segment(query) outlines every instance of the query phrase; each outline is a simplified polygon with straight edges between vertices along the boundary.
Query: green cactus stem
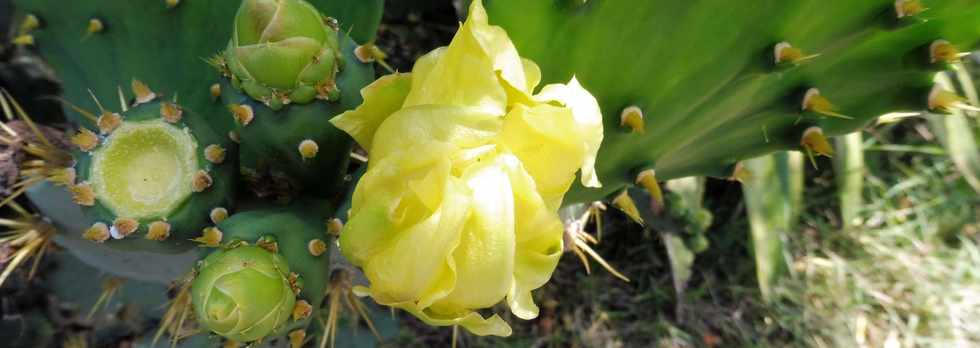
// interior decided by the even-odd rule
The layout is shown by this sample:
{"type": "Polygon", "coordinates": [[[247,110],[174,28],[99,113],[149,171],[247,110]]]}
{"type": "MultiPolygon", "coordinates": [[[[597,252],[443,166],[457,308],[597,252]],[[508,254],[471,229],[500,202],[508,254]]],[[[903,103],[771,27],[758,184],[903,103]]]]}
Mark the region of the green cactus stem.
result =
{"type": "Polygon", "coordinates": [[[328,196],[342,191],[341,182],[350,158],[349,154],[352,143],[351,138],[328,122],[331,117],[356,107],[363,101],[359,91],[374,79],[373,66],[358,61],[354,55],[357,44],[342,33],[336,33],[341,43],[340,48],[345,68],[336,76],[336,83],[339,93],[334,101],[319,100],[306,104],[291,104],[278,111],[265,105],[232,86],[233,82],[223,81],[220,89],[222,102],[229,108],[224,117],[236,120],[235,132],[241,144],[240,161],[242,172],[252,189],[261,195],[267,194],[282,197],[293,197],[300,193],[322,196],[328,196]]]}
{"type": "Polygon", "coordinates": [[[942,106],[929,102],[933,76],[980,41],[980,3],[972,0],[928,1],[852,0],[756,1],[750,6],[738,1],[541,1],[487,0],[491,22],[505,28],[522,55],[541,63],[543,83],[566,81],[575,74],[585,88],[595,92],[603,110],[605,137],[595,166],[604,186],[600,191],[576,185],[565,199],[568,203],[595,200],[634,182],[638,172],[655,168],[659,180],[695,175],[730,176],[736,162],[778,150],[804,150],[803,134],[811,128],[830,137],[852,131],[887,112],[923,110],[942,106]]]}
{"type": "Polygon", "coordinates": [[[165,252],[178,252],[195,246],[190,239],[206,226],[212,224],[211,211],[217,208],[230,207],[234,199],[234,181],[237,175],[235,144],[225,136],[212,129],[204,119],[172,102],[146,102],[118,114],[104,109],[98,121],[100,128],[97,132],[83,128],[71,139],[78,149],[74,153],[77,182],[70,188],[74,200],[95,222],[82,236],[97,242],[106,242],[113,247],[165,252]]]}

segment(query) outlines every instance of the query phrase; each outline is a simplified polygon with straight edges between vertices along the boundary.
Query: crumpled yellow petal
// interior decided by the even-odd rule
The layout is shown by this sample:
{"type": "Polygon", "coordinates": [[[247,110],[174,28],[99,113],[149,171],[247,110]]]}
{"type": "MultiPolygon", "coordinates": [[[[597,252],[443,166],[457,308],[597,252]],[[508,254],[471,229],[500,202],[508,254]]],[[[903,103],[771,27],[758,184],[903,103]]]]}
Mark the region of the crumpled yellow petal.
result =
{"type": "Polygon", "coordinates": [[[576,123],[585,137],[584,147],[586,154],[581,166],[581,183],[587,187],[602,187],[594,168],[597,154],[603,138],[603,128],[601,112],[597,100],[586,90],[581,85],[574,75],[568,84],[553,84],[545,86],[534,99],[544,102],[557,102],[571,109],[576,123]]]}
{"type": "MultiPolygon", "coordinates": [[[[486,144],[493,140],[502,125],[502,121],[500,117],[494,114],[485,113],[482,109],[451,105],[421,105],[417,106],[406,107],[393,114],[378,128],[371,151],[371,158],[384,158],[408,148],[421,141],[433,141],[451,144],[457,149],[474,147],[486,144]]],[[[410,160],[414,153],[404,160],[410,160]]]]}
{"type": "Polygon", "coordinates": [[[366,276],[372,281],[372,290],[378,303],[402,302],[414,300],[427,305],[443,297],[451,291],[455,283],[455,273],[451,255],[459,243],[460,233],[467,219],[470,204],[469,191],[462,181],[450,175],[450,160],[431,146],[416,146],[409,151],[436,150],[425,154],[431,158],[400,156],[380,159],[364,176],[355,191],[354,211],[340,238],[341,249],[351,261],[362,266],[366,276]]]}
{"type": "MultiPolygon", "coordinates": [[[[428,309],[422,309],[410,302],[399,303],[385,304],[389,306],[402,309],[410,313],[429,325],[436,326],[460,326],[477,335],[484,336],[490,335],[505,337],[512,335],[512,329],[505,321],[495,314],[488,318],[484,318],[478,313],[471,310],[467,310],[459,313],[445,314],[437,313],[428,309]]],[[[352,291],[358,296],[375,296],[371,289],[361,286],[355,286],[352,291]]]]}
{"type": "Polygon", "coordinates": [[[515,245],[514,278],[511,289],[507,297],[507,302],[513,314],[523,319],[532,319],[538,316],[538,310],[530,291],[540,288],[549,280],[558,263],[563,250],[563,226],[556,212],[547,206],[536,190],[534,180],[523,168],[520,160],[512,156],[501,156],[502,167],[508,172],[514,195],[515,227],[515,245]]]}
{"type": "Polygon", "coordinates": [[[451,313],[464,309],[492,307],[507,295],[510,290],[514,269],[515,226],[514,221],[514,200],[509,176],[495,159],[489,159],[467,169],[462,177],[471,192],[471,213],[462,234],[460,242],[453,254],[457,271],[456,286],[450,294],[434,303],[432,307],[436,312],[451,313]]]}
{"type": "Polygon", "coordinates": [[[370,151],[376,130],[386,118],[402,107],[411,86],[411,73],[396,73],[384,76],[367,86],[360,91],[363,98],[363,103],[355,109],[343,113],[329,120],[333,125],[351,135],[363,148],[370,151]]]}
{"type": "Polygon", "coordinates": [[[506,113],[507,93],[498,79],[498,73],[504,81],[513,87],[524,90],[528,87],[524,71],[524,64],[503,28],[489,25],[486,13],[480,1],[474,1],[471,5],[468,17],[447,48],[431,52],[418,61],[413,69],[413,82],[412,89],[405,102],[405,106],[432,104],[447,104],[474,107],[491,114],[502,115],[506,113]]]}
{"type": "Polygon", "coordinates": [[[516,154],[526,169],[534,179],[537,189],[545,199],[550,210],[557,211],[565,194],[575,178],[575,173],[583,163],[585,155],[585,136],[577,125],[570,109],[546,104],[540,104],[530,107],[520,104],[514,106],[505,118],[503,129],[500,134],[500,142],[511,152],[516,154]]]}

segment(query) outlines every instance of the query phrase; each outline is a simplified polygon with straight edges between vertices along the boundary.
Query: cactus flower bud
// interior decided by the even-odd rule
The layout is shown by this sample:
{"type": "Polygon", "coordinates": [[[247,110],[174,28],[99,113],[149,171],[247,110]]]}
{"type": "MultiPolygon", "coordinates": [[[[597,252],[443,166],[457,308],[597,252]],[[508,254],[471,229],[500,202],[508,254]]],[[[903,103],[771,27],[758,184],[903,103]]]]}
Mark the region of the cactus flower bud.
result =
{"type": "Polygon", "coordinates": [[[225,63],[232,76],[232,83],[250,96],[276,109],[291,102],[308,103],[317,97],[326,99],[336,95],[335,76],[340,67],[338,32],[318,10],[304,0],[244,0],[236,15],[232,38],[223,54],[225,63]]]}
{"type": "Polygon", "coordinates": [[[289,271],[286,261],[279,255],[255,246],[242,246],[235,248],[215,252],[202,261],[199,273],[192,284],[192,300],[199,322],[216,333],[229,339],[241,342],[250,342],[272,334],[284,324],[292,314],[296,300],[287,278],[289,271]]]}
{"type": "Polygon", "coordinates": [[[420,58],[410,73],[385,76],[361,91],[365,101],[360,107],[334,118],[331,123],[352,135],[369,153],[368,169],[355,188],[349,220],[340,236],[341,250],[353,263],[363,268],[371,287],[354,287],[356,293],[372,296],[376,302],[406,310],[432,326],[459,325],[478,335],[508,336],[512,329],[497,315],[485,319],[477,311],[505,301],[515,316],[529,320],[539,313],[530,293],[548,281],[563,250],[563,228],[556,210],[580,169],[583,186],[600,186],[592,167],[603,135],[598,101],[573,78],[570,83],[545,86],[535,95],[541,72],[535,63],[521,57],[503,29],[491,25],[480,1],[473,1],[468,18],[448,47],[440,48],[420,58]]]}

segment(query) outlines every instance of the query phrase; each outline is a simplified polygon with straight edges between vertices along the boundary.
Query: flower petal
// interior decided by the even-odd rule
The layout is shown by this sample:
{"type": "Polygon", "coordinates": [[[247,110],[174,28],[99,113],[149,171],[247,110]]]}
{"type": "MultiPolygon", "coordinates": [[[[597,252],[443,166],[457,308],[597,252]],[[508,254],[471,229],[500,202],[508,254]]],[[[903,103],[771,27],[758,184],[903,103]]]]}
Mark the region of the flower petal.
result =
{"type": "MultiPolygon", "coordinates": [[[[417,300],[421,309],[450,293],[455,285],[455,273],[451,255],[459,243],[461,231],[468,215],[470,202],[467,188],[457,179],[445,176],[442,201],[439,209],[424,217],[412,216],[406,218],[419,221],[409,226],[381,230],[381,238],[369,237],[380,232],[359,229],[363,227],[371,227],[372,223],[360,224],[358,220],[363,218],[375,220],[386,219],[391,223],[391,218],[383,209],[383,204],[370,203],[371,207],[353,216],[349,225],[341,235],[341,247],[346,256],[365,250],[371,250],[369,257],[356,257],[370,282],[373,296],[378,303],[386,304],[417,300]]],[[[409,195],[402,195],[395,210],[404,209],[405,214],[416,214],[421,210],[409,195]]],[[[446,175],[447,165],[441,168],[439,175],[446,175]]]]}
{"type": "Polygon", "coordinates": [[[468,18],[446,49],[432,52],[421,59],[412,70],[415,75],[411,92],[406,100],[405,106],[432,104],[448,104],[474,107],[491,114],[502,115],[506,112],[507,93],[498,80],[498,72],[504,82],[523,91],[528,87],[524,71],[524,64],[503,28],[489,25],[486,13],[480,1],[474,1],[471,5],[468,18]]]}
{"type": "Polygon", "coordinates": [[[514,279],[512,288],[507,297],[508,304],[513,314],[523,319],[532,319],[538,316],[538,307],[534,304],[531,291],[541,287],[549,280],[557,265],[563,249],[563,227],[557,213],[546,206],[544,201],[535,189],[534,181],[523,168],[519,160],[512,157],[506,160],[506,166],[514,192],[516,234],[515,243],[514,279]]]}
{"type": "Polygon", "coordinates": [[[411,74],[405,73],[397,73],[384,76],[362,89],[361,94],[364,102],[354,110],[345,112],[329,120],[333,125],[351,135],[359,144],[370,152],[374,136],[381,123],[391,115],[402,107],[411,85],[411,74]]]}
{"type": "Polygon", "coordinates": [[[585,136],[584,146],[586,155],[583,160],[581,167],[582,173],[581,180],[583,185],[587,187],[602,187],[594,168],[596,158],[603,136],[602,114],[597,101],[590,93],[581,86],[574,76],[568,84],[554,84],[545,86],[535,99],[544,102],[558,102],[567,107],[571,108],[575,121],[585,136]]]}
{"type": "Polygon", "coordinates": [[[472,207],[471,213],[463,231],[459,245],[453,254],[457,272],[456,285],[452,292],[444,298],[433,304],[433,309],[439,312],[450,313],[468,309],[491,307],[502,300],[510,291],[514,268],[514,200],[508,175],[495,160],[482,162],[470,167],[462,177],[471,191],[472,207]]]}
{"type": "Polygon", "coordinates": [[[516,154],[528,172],[534,179],[537,189],[545,199],[549,208],[553,211],[557,211],[565,194],[575,178],[575,173],[583,162],[585,154],[584,144],[586,140],[581,128],[577,125],[570,109],[546,104],[541,104],[531,107],[519,104],[514,106],[505,118],[503,129],[500,135],[500,142],[511,152],[516,154]]]}
{"type": "MultiPolygon", "coordinates": [[[[492,141],[502,124],[502,120],[499,116],[487,113],[483,109],[463,107],[452,105],[419,105],[421,106],[406,107],[391,115],[378,129],[370,154],[372,158],[383,158],[402,151],[421,141],[434,141],[450,144],[459,149],[469,148],[484,145],[492,141]]],[[[407,154],[410,158],[421,154],[407,154]]]]}

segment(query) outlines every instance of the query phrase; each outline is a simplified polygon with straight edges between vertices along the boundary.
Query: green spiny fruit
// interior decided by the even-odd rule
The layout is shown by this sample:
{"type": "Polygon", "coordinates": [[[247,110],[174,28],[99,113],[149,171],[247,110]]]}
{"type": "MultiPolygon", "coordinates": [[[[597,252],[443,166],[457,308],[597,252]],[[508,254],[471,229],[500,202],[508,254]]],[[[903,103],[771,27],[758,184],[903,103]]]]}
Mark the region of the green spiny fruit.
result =
{"type": "Polygon", "coordinates": [[[274,110],[280,110],[284,104],[294,103],[305,104],[317,99],[335,100],[340,95],[334,79],[341,65],[338,40],[338,26],[332,18],[323,17],[315,7],[302,0],[244,0],[236,15],[232,37],[222,56],[224,65],[229,69],[233,85],[250,96],[261,101],[274,110]]]}
{"type": "Polygon", "coordinates": [[[214,332],[229,339],[241,342],[251,342],[271,334],[288,320],[296,301],[295,296],[289,282],[289,266],[280,254],[266,250],[257,246],[240,246],[216,251],[200,262],[200,271],[192,283],[192,297],[195,311],[200,323],[214,332]]]}
{"type": "Polygon", "coordinates": [[[322,303],[328,283],[329,255],[327,251],[325,223],[333,209],[323,203],[298,201],[289,206],[257,209],[235,214],[215,227],[224,246],[211,253],[199,266],[198,274],[192,286],[193,303],[201,323],[211,330],[227,338],[242,342],[252,341],[270,335],[283,335],[294,330],[305,328],[322,303]],[[237,308],[248,308],[239,313],[237,308]]]}
{"type": "Polygon", "coordinates": [[[137,102],[143,102],[121,113],[104,110],[97,120],[99,128],[96,132],[83,127],[71,140],[79,149],[74,152],[76,183],[70,188],[74,200],[97,222],[83,234],[86,239],[103,242],[110,238],[121,239],[108,244],[114,247],[175,252],[191,248],[194,244],[191,240],[201,229],[226,215],[234,197],[234,181],[237,175],[235,144],[223,134],[212,129],[204,119],[172,102],[150,102],[151,96],[137,93],[137,102]],[[131,235],[138,232],[140,238],[131,235]]]}
{"type": "Polygon", "coordinates": [[[505,28],[523,56],[550,63],[542,65],[543,82],[566,81],[574,74],[601,102],[606,133],[595,167],[604,184],[603,190],[588,190],[576,185],[566,198],[566,202],[594,200],[633,182],[640,171],[655,169],[659,180],[694,175],[730,176],[736,162],[777,150],[801,149],[815,155],[828,155],[825,136],[848,133],[880,115],[897,110],[942,109],[948,107],[930,96],[933,76],[959,57],[957,48],[966,50],[980,41],[980,3],[973,0],[927,1],[910,0],[756,1],[751,6],[735,1],[716,0],[689,2],[677,1],[486,1],[492,22],[505,28]]]}
{"type": "Polygon", "coordinates": [[[245,1],[235,21],[236,33],[224,55],[212,62],[231,80],[222,84],[221,91],[222,99],[236,122],[235,134],[241,143],[241,164],[243,173],[253,190],[260,195],[272,194],[285,198],[300,192],[322,196],[337,193],[349,160],[350,138],[328,122],[331,117],[358,106],[362,101],[359,91],[374,79],[373,68],[357,59],[354,52],[358,45],[344,33],[330,27],[331,23],[303,1],[292,0],[278,3],[284,8],[278,16],[284,16],[274,23],[267,20],[278,8],[271,2],[245,1]],[[255,39],[255,32],[269,33],[268,28],[280,29],[273,38],[255,39]],[[283,45],[292,42],[307,42],[310,47],[294,49],[283,45]],[[307,36],[317,36],[320,41],[312,40],[307,36]],[[260,43],[242,46],[256,41],[260,43]]]}

